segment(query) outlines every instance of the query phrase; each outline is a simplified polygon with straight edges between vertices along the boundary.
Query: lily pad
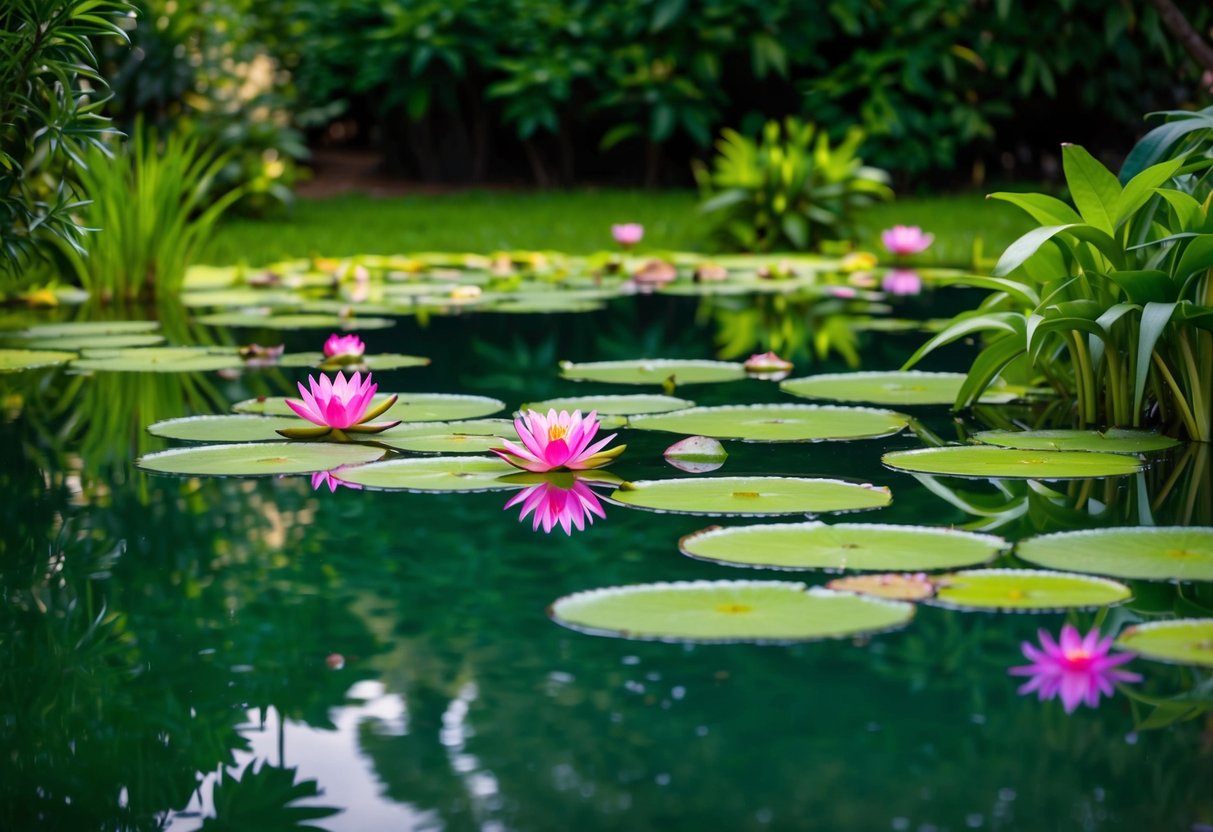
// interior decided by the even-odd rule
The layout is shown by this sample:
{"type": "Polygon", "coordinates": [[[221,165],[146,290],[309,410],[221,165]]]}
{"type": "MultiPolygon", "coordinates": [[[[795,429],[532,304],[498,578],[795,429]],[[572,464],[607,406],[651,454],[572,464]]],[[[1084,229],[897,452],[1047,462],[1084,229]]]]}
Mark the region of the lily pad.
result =
{"type": "Polygon", "coordinates": [[[1079,574],[1023,569],[986,569],[964,571],[943,576],[937,579],[939,589],[932,602],[941,606],[971,610],[995,610],[1033,612],[1096,608],[1120,603],[1132,597],[1129,588],[1119,582],[1079,574]]]}
{"type": "MultiPolygon", "coordinates": [[[[780,385],[781,389],[793,395],[808,398],[902,406],[923,405],[952,405],[966,376],[962,373],[955,373],[908,371],[860,372],[822,374],[783,381],[780,385]]],[[[1000,389],[996,384],[980,400],[989,403],[1007,402],[1017,398],[1014,392],[1000,389]]]]}
{"type": "Polygon", "coordinates": [[[485,453],[492,448],[501,447],[504,440],[518,441],[517,433],[512,422],[504,419],[484,419],[464,421],[404,423],[374,436],[375,440],[399,450],[422,453],[444,453],[448,454],[485,453]]]}
{"type": "Polygon", "coordinates": [[[144,348],[90,350],[71,364],[74,370],[102,372],[205,372],[226,369],[238,369],[244,367],[244,361],[232,350],[214,350],[203,347],[148,347],[144,348]]]}
{"type": "Polygon", "coordinates": [[[203,315],[196,319],[198,323],[213,326],[291,330],[308,329],[352,330],[360,331],[387,328],[393,326],[395,322],[392,318],[372,317],[346,317],[333,314],[310,313],[270,315],[253,312],[232,311],[203,315]]]}
{"type": "Polygon", "coordinates": [[[1213,667],[1213,619],[1176,619],[1132,626],[1124,630],[1116,640],[1116,646],[1139,654],[1142,658],[1178,664],[1213,667]]]}
{"type": "Polygon", "coordinates": [[[690,473],[705,473],[719,469],[724,463],[728,455],[726,450],[720,442],[712,438],[700,436],[692,436],[674,443],[663,452],[663,456],[667,463],[680,470],[690,473]]]}
{"type": "Polygon", "coordinates": [[[591,381],[620,384],[650,385],[663,385],[673,378],[673,384],[679,385],[727,382],[747,378],[741,363],[704,360],[680,360],[652,359],[648,360],[612,361],[584,363],[561,362],[560,366],[562,378],[578,381],[591,381]]]}
{"type": "Polygon", "coordinates": [[[579,409],[583,414],[595,411],[601,416],[629,416],[641,414],[664,413],[694,407],[694,402],[675,397],[656,394],[634,394],[630,395],[585,396],[556,398],[523,405],[519,410],[527,409],[546,412],[551,409],[572,412],[579,409]]]}
{"type": "MultiPolygon", "coordinates": [[[[410,367],[426,366],[432,362],[428,357],[388,353],[375,355],[365,355],[355,366],[363,366],[372,371],[385,371],[410,367]]],[[[325,360],[324,354],[317,352],[308,352],[284,355],[277,362],[279,366],[288,367],[308,367],[315,368],[325,360]]]]}
{"type": "Polygon", "coordinates": [[[238,414],[224,414],[187,417],[164,420],[148,426],[148,432],[155,436],[186,441],[215,443],[224,442],[247,442],[282,441],[283,437],[276,432],[279,428],[305,427],[311,424],[297,417],[272,417],[238,414]]]}
{"type": "Polygon", "coordinates": [[[896,434],[907,425],[907,417],[890,411],[862,408],[785,404],[697,407],[670,413],[639,416],[629,419],[629,427],[644,430],[654,430],[724,439],[772,442],[817,441],[882,437],[896,434]]]}
{"type": "Polygon", "coordinates": [[[257,476],[312,473],[347,465],[358,465],[378,459],[385,453],[382,449],[359,444],[280,442],[276,443],[228,444],[176,448],[147,455],[137,460],[137,466],[144,470],[162,473],[193,476],[257,476]]]}
{"type": "Polygon", "coordinates": [[[983,443],[1001,447],[1025,450],[1086,451],[1133,454],[1165,450],[1180,444],[1177,440],[1149,431],[1121,429],[1111,429],[1107,431],[1059,430],[1007,431],[999,430],[984,431],[973,434],[973,438],[983,443]]]}
{"type": "MultiPolygon", "coordinates": [[[[455,394],[423,393],[379,393],[372,398],[371,407],[392,395],[399,396],[397,403],[382,415],[382,421],[401,420],[407,422],[419,422],[473,419],[501,411],[506,406],[499,400],[482,396],[455,394]]],[[[236,412],[266,415],[292,415],[293,411],[285,404],[285,397],[262,398],[240,401],[232,407],[236,412]]],[[[378,436],[383,437],[393,435],[389,432],[378,436]]]]}
{"type": "Polygon", "coordinates": [[[32,339],[44,339],[74,337],[90,337],[102,335],[126,335],[158,331],[161,325],[156,321],[89,321],[87,322],[69,322],[37,325],[29,328],[20,333],[20,337],[32,339]]]}
{"type": "Polygon", "coordinates": [[[463,492],[501,490],[519,487],[500,478],[519,470],[494,457],[476,456],[430,457],[432,458],[398,459],[348,469],[342,473],[342,480],[376,490],[399,490],[421,492],[463,492]]]}
{"type": "Polygon", "coordinates": [[[1052,569],[1133,579],[1177,581],[1213,581],[1213,527],[1131,527],[1097,529],[1057,533],[1027,538],[1017,545],[1016,554],[1026,561],[1052,569]]]}
{"type": "Polygon", "coordinates": [[[1006,541],[996,536],[943,528],[879,524],[810,522],[732,527],[710,527],[682,538],[679,545],[684,555],[727,565],[789,570],[925,571],[951,569],[982,564],[992,560],[1007,546],[1006,541]]]}
{"type": "Polygon", "coordinates": [[[127,334],[77,335],[23,340],[22,346],[32,349],[67,350],[74,351],[92,349],[112,349],[154,346],[163,343],[164,337],[154,333],[133,333],[127,334]]]}
{"type": "Polygon", "coordinates": [[[990,447],[952,446],[886,453],[881,461],[890,468],[909,472],[975,478],[1023,478],[1047,480],[1118,476],[1134,473],[1142,469],[1142,461],[1126,455],[1079,451],[1031,451],[990,447]]]}
{"type": "Polygon", "coordinates": [[[661,512],[713,515],[755,516],[862,510],[887,506],[892,501],[888,488],[829,479],[754,476],[664,479],[625,483],[610,496],[611,500],[622,505],[661,512]]]}
{"type": "Polygon", "coordinates": [[[753,642],[784,643],[846,637],[891,630],[906,625],[915,614],[913,604],[869,598],[817,588],[807,589],[803,583],[766,581],[699,581],[622,586],[575,593],[556,600],[548,612],[555,622],[582,632],[644,640],[707,643],[753,642]]]}
{"type": "Polygon", "coordinates": [[[243,307],[254,306],[270,306],[274,307],[297,306],[304,302],[302,297],[286,292],[269,289],[241,288],[225,288],[191,291],[181,293],[181,301],[184,306],[191,308],[243,307]]]}
{"type": "Polygon", "coordinates": [[[43,350],[9,349],[0,349],[0,373],[15,372],[63,364],[76,358],[76,353],[70,352],[43,350]]]}

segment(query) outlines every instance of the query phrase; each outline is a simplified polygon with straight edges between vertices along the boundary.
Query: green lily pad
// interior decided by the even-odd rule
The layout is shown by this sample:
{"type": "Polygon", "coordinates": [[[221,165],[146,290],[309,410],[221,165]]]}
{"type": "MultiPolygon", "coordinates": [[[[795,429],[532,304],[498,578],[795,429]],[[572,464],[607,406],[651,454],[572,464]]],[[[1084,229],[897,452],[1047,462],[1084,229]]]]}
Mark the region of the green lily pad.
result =
{"type": "Polygon", "coordinates": [[[164,342],[164,338],[160,335],[152,333],[134,333],[126,334],[75,335],[24,340],[22,345],[31,349],[69,350],[116,349],[155,346],[164,342]]]}
{"type": "Polygon", "coordinates": [[[599,416],[629,416],[641,414],[663,413],[693,407],[694,402],[675,397],[655,394],[635,394],[629,395],[585,396],[556,398],[522,405],[519,410],[534,410],[546,413],[550,409],[572,412],[579,409],[584,414],[595,410],[599,416]]]}
{"type": "Polygon", "coordinates": [[[485,306],[482,311],[489,312],[520,314],[584,313],[598,311],[605,308],[605,304],[600,301],[576,297],[564,297],[557,292],[542,296],[531,296],[499,300],[485,306]]]}
{"type": "Polygon", "coordinates": [[[629,427],[724,439],[775,442],[836,440],[882,437],[896,434],[906,426],[908,420],[903,415],[888,411],[864,408],[786,404],[697,407],[669,413],[637,416],[629,419],[629,427]]]}
{"type": "Polygon", "coordinates": [[[1176,619],[1132,626],[1124,630],[1116,640],[1116,646],[1139,654],[1141,658],[1177,664],[1213,667],[1213,619],[1176,619]]]}
{"type": "Polygon", "coordinates": [[[86,322],[71,322],[37,325],[29,328],[20,333],[20,337],[32,339],[45,339],[75,337],[93,337],[103,335],[126,335],[153,332],[159,330],[160,324],[156,321],[90,321],[86,322]]]}
{"type": "Polygon", "coordinates": [[[519,441],[512,421],[503,419],[483,419],[467,421],[404,423],[374,436],[375,440],[399,450],[422,453],[444,453],[449,454],[484,453],[495,447],[501,447],[504,440],[519,441]]]}
{"type": "Polygon", "coordinates": [[[1089,451],[1132,454],[1165,450],[1180,444],[1177,440],[1150,431],[1114,429],[1106,431],[1059,430],[1006,431],[1000,430],[983,431],[973,434],[974,439],[986,444],[1022,450],[1089,451]]]}
{"type": "Polygon", "coordinates": [[[76,358],[76,354],[72,352],[41,350],[11,349],[0,349],[0,373],[15,372],[63,364],[76,358]]]}
{"type": "Polygon", "coordinates": [[[217,313],[201,316],[196,319],[198,323],[211,326],[277,329],[285,330],[318,329],[359,331],[388,328],[395,324],[394,319],[378,317],[345,317],[334,314],[309,313],[291,314],[261,314],[253,312],[234,311],[217,313]]]}
{"type": "Polygon", "coordinates": [[[1078,451],[1031,451],[988,447],[952,446],[893,452],[884,455],[881,460],[887,467],[908,472],[975,478],[1023,478],[1047,480],[1118,476],[1135,473],[1143,468],[1140,460],[1125,455],[1078,451]]]}
{"type": "Polygon", "coordinates": [[[218,443],[225,442],[246,442],[282,441],[283,437],[276,432],[280,428],[308,427],[311,423],[296,417],[273,417],[238,414],[223,414],[175,418],[154,423],[147,428],[148,432],[158,437],[196,442],[218,443]]]}
{"type": "MultiPolygon", "coordinates": [[[[387,353],[389,354],[365,355],[356,366],[363,366],[372,371],[385,371],[410,367],[427,366],[432,362],[428,357],[387,353]]],[[[288,367],[308,367],[315,368],[325,360],[324,354],[317,352],[308,352],[284,355],[277,362],[279,366],[288,367]]]]}
{"type": "Polygon", "coordinates": [[[585,363],[561,362],[560,366],[562,378],[578,381],[593,381],[619,384],[662,385],[672,378],[675,385],[718,383],[747,378],[743,366],[739,363],[704,360],[679,360],[653,359],[649,360],[611,361],[585,363]]]}
{"type": "Polygon", "coordinates": [[[137,466],[144,470],[161,473],[194,476],[255,476],[311,473],[336,468],[343,465],[359,465],[381,458],[385,452],[381,449],[365,445],[342,443],[279,442],[267,443],[207,445],[172,449],[147,455],[137,460],[137,466]]]}
{"type": "Polygon", "coordinates": [[[1027,538],[1017,545],[1016,554],[1026,561],[1052,569],[1133,579],[1180,581],[1213,581],[1213,527],[1132,527],[1128,528],[1108,528],[1057,533],[1027,538]]]}
{"type": "Polygon", "coordinates": [[[288,292],[272,289],[240,288],[225,288],[191,291],[181,293],[181,301],[184,306],[192,308],[241,307],[258,306],[276,307],[297,306],[303,302],[303,298],[288,292]]]}
{"type": "Polygon", "coordinates": [[[718,477],[654,480],[625,483],[610,496],[611,500],[622,505],[661,512],[713,515],[755,516],[862,510],[887,506],[892,500],[887,488],[828,479],[753,476],[749,477],[718,477]]]}
{"type": "Polygon", "coordinates": [[[680,551],[690,557],[728,565],[791,570],[817,569],[833,571],[932,571],[978,565],[993,560],[1006,546],[1006,541],[997,536],[933,527],[851,523],[830,524],[811,522],[807,523],[758,525],[725,528],[714,526],[686,536],[680,542],[680,551]]]}
{"type": "Polygon", "coordinates": [[[83,371],[108,372],[205,372],[226,369],[238,369],[244,367],[244,361],[232,350],[211,349],[203,347],[148,347],[144,348],[91,350],[72,363],[72,369],[83,371]]]}
{"type": "Polygon", "coordinates": [[[514,484],[502,481],[502,477],[518,472],[516,468],[494,457],[476,456],[441,457],[397,459],[347,470],[342,473],[342,480],[376,490],[399,490],[421,492],[462,492],[501,490],[519,487],[514,484]]]}
{"type": "MultiPolygon", "coordinates": [[[[824,374],[781,381],[780,388],[793,395],[807,398],[901,406],[924,405],[952,405],[966,376],[962,373],[943,373],[912,371],[894,371],[890,372],[861,372],[824,374]]],[[[1000,390],[996,385],[980,399],[988,403],[1008,402],[1016,398],[1015,392],[1000,390]]]]}
{"type": "Polygon", "coordinates": [[[869,598],[817,588],[807,589],[803,583],[766,581],[698,581],[620,586],[571,594],[554,601],[548,613],[558,623],[581,632],[646,640],[706,643],[754,642],[783,643],[846,637],[887,631],[901,627],[912,619],[915,609],[912,604],[869,598]]]}
{"type": "MultiPolygon", "coordinates": [[[[378,393],[372,399],[372,407],[392,395],[400,397],[395,405],[379,417],[379,421],[401,420],[407,422],[421,422],[472,419],[501,411],[506,406],[500,400],[481,396],[457,394],[422,393],[378,393]]],[[[243,400],[234,405],[233,410],[239,413],[248,413],[266,415],[294,415],[282,397],[243,400]]]]}
{"type": "Polygon", "coordinates": [[[940,588],[931,603],[959,609],[1040,612],[1074,609],[1091,609],[1120,603],[1132,597],[1129,588],[1115,581],[1079,574],[1023,569],[985,569],[965,571],[942,576],[937,581],[940,588]]]}

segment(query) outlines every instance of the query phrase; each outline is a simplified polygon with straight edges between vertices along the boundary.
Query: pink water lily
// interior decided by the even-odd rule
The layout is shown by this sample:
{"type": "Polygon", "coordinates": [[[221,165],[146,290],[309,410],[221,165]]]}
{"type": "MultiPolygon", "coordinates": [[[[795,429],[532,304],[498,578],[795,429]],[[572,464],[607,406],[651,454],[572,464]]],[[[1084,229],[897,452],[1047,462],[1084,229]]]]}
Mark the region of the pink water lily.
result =
{"type": "Polygon", "coordinates": [[[341,486],[355,490],[361,490],[362,486],[358,484],[348,482],[342,479],[337,475],[343,466],[335,469],[315,472],[311,475],[311,486],[314,491],[318,491],[321,487],[327,485],[331,493],[335,493],[338,487],[341,486]]]}
{"type": "Polygon", "coordinates": [[[286,428],[276,431],[281,435],[295,439],[312,439],[334,434],[337,439],[343,439],[345,432],[376,433],[397,425],[400,421],[371,423],[373,419],[385,412],[397,401],[395,394],[372,408],[370,404],[379,385],[373,383],[371,373],[367,373],[364,380],[357,371],[347,380],[340,371],[333,381],[321,373],[319,380],[309,375],[307,389],[301,382],[297,385],[303,400],[286,399],[287,406],[301,417],[315,424],[317,428],[286,428]]]}
{"type": "Polygon", "coordinates": [[[753,354],[745,361],[743,367],[749,373],[756,373],[763,374],[767,373],[786,372],[793,369],[793,364],[783,359],[771,350],[763,354],[753,354]]]}
{"type": "Polygon", "coordinates": [[[614,224],[611,228],[613,238],[618,244],[624,247],[630,247],[636,245],[643,239],[644,233],[644,228],[642,224],[636,223],[625,223],[623,224],[614,224]]]}
{"type": "Polygon", "coordinates": [[[541,482],[523,489],[506,503],[505,510],[522,503],[519,521],[524,520],[529,514],[533,516],[533,530],[538,530],[541,525],[546,534],[558,525],[570,536],[574,527],[579,531],[584,530],[587,523],[593,524],[595,515],[605,519],[605,513],[598,498],[585,482],[574,480],[568,489],[550,481],[541,482]]]}
{"type": "Polygon", "coordinates": [[[1018,689],[1021,694],[1036,692],[1041,701],[1060,696],[1066,713],[1071,713],[1084,703],[1090,707],[1097,707],[1101,695],[1113,695],[1115,682],[1136,682],[1141,680],[1141,675],[1116,668],[1134,658],[1130,653],[1109,656],[1113,639],[1111,635],[1101,640],[1098,629],[1093,629],[1083,637],[1073,625],[1066,624],[1062,629],[1059,642],[1044,630],[1039,630],[1040,649],[1027,641],[1021,644],[1022,653],[1033,663],[1009,669],[1009,674],[1029,677],[1028,681],[1018,689]]]}
{"type": "Polygon", "coordinates": [[[882,290],[888,294],[902,296],[916,295],[921,293],[923,286],[922,280],[916,271],[908,269],[892,269],[886,274],[881,283],[882,290]]]}
{"type": "Polygon", "coordinates": [[[326,358],[345,357],[352,359],[362,359],[366,349],[365,344],[359,336],[355,334],[341,335],[333,332],[323,344],[323,352],[326,358]]]}
{"type": "Polygon", "coordinates": [[[934,239],[934,234],[924,233],[920,227],[913,226],[896,225],[881,232],[881,239],[888,252],[899,256],[920,253],[931,245],[934,239]]]}
{"type": "Polygon", "coordinates": [[[600,467],[610,462],[626,449],[623,445],[607,450],[602,450],[617,434],[611,435],[592,444],[600,426],[594,411],[584,418],[578,410],[571,413],[552,409],[545,415],[537,411],[523,411],[513,423],[522,442],[521,446],[504,439],[504,447],[491,449],[499,457],[513,466],[532,472],[544,472],[564,469],[571,470],[582,470],[600,467]]]}

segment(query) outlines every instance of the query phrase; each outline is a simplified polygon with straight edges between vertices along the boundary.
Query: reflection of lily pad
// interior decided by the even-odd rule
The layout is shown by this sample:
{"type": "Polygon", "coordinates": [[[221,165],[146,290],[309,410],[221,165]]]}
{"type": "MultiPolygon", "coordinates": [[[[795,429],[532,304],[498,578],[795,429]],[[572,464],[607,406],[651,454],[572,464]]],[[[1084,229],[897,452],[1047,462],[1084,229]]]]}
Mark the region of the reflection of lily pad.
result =
{"type": "MultiPolygon", "coordinates": [[[[378,393],[372,399],[372,407],[392,395],[399,396],[397,403],[382,415],[381,421],[400,420],[408,422],[437,421],[472,419],[492,414],[504,409],[505,405],[499,400],[482,396],[455,394],[423,393],[378,393]]],[[[272,398],[243,400],[232,407],[236,412],[269,415],[293,415],[282,396],[272,398]]]]}
{"type": "Polygon", "coordinates": [[[384,453],[383,449],[357,444],[281,442],[267,443],[211,445],[172,449],[147,455],[137,460],[138,467],[153,472],[194,476],[255,476],[311,473],[335,468],[344,465],[359,465],[380,458],[384,453]]]}
{"type": "Polygon", "coordinates": [[[72,363],[72,369],[100,372],[205,372],[226,369],[237,369],[244,366],[244,361],[233,351],[214,350],[203,347],[148,347],[144,348],[92,350],[86,352],[83,357],[72,363]]]}
{"type": "Polygon", "coordinates": [[[1121,429],[1111,429],[1107,431],[1059,430],[1009,431],[995,430],[978,432],[973,435],[974,439],[983,443],[1012,449],[1063,451],[1091,451],[1115,453],[1140,453],[1164,450],[1180,444],[1177,440],[1148,431],[1121,429]]]}
{"type": "Polygon", "coordinates": [[[1137,472],[1142,466],[1139,459],[1123,455],[1076,451],[1032,451],[987,447],[953,446],[894,452],[883,455],[882,462],[891,468],[908,472],[976,478],[998,478],[1063,479],[1118,476],[1137,472]]]}
{"type": "Polygon", "coordinates": [[[1187,527],[1135,527],[1095,529],[1042,535],[1023,540],[1016,546],[1016,554],[1023,559],[1046,568],[1132,579],[1191,581],[1213,581],[1213,528],[1187,527]]]}
{"type": "MultiPolygon", "coordinates": [[[[965,378],[964,373],[943,373],[912,371],[892,371],[888,372],[861,372],[824,374],[782,381],[780,388],[787,392],[802,397],[900,406],[941,404],[948,405],[953,404],[965,378]]],[[[1011,401],[1017,396],[1010,391],[1003,391],[996,385],[981,397],[983,402],[993,403],[1011,401]]]]}
{"type": "Polygon", "coordinates": [[[629,427],[645,430],[655,430],[725,439],[778,442],[852,439],[888,436],[901,431],[908,423],[905,417],[894,412],[877,409],[786,404],[709,407],[697,407],[670,413],[639,416],[629,419],[629,427]]]}
{"type": "Polygon", "coordinates": [[[1116,641],[1116,646],[1138,653],[1142,658],[1179,664],[1213,667],[1213,619],[1176,619],[1132,626],[1123,631],[1116,641]]]}
{"type": "MultiPolygon", "coordinates": [[[[417,366],[426,366],[430,364],[430,359],[425,357],[409,355],[388,353],[389,354],[365,355],[359,364],[372,371],[384,371],[417,366]]],[[[276,362],[282,367],[305,367],[314,368],[321,364],[325,359],[322,353],[309,352],[284,355],[276,362]]],[[[331,371],[335,372],[339,369],[348,372],[347,368],[339,367],[331,371]]]]}
{"type": "Polygon", "coordinates": [[[656,394],[636,394],[632,395],[585,396],[556,398],[523,405],[520,410],[528,409],[545,412],[551,409],[572,412],[579,409],[584,414],[595,410],[600,416],[629,416],[641,414],[663,413],[693,407],[694,402],[675,397],[656,394]]]}
{"type": "Polygon", "coordinates": [[[519,470],[494,457],[474,456],[397,459],[342,471],[342,480],[376,490],[401,490],[425,492],[461,492],[499,490],[518,487],[500,479],[519,470]]]}
{"type": "Polygon", "coordinates": [[[249,442],[280,441],[284,438],[275,431],[281,428],[307,427],[312,424],[296,417],[269,417],[239,414],[223,414],[177,418],[156,422],[148,427],[148,432],[158,437],[198,442],[249,442]]]}
{"type": "Polygon", "coordinates": [[[392,318],[370,317],[345,317],[334,314],[308,313],[275,315],[236,311],[215,313],[198,317],[196,322],[211,326],[278,329],[285,330],[312,329],[355,330],[360,331],[385,328],[393,326],[395,322],[392,318]]]}
{"type": "Polygon", "coordinates": [[[1007,544],[1001,537],[943,528],[853,523],[828,524],[812,522],[731,527],[711,527],[684,537],[680,542],[680,550],[688,556],[729,565],[781,569],[803,569],[889,571],[928,571],[972,566],[991,561],[1007,544]]]}
{"type": "Polygon", "coordinates": [[[609,499],[623,505],[662,512],[714,515],[720,514],[753,516],[861,510],[884,507],[892,501],[887,488],[828,479],[756,476],[752,477],[712,477],[638,481],[624,484],[609,499]]]}
{"type": "Polygon", "coordinates": [[[66,363],[76,358],[76,353],[68,352],[42,350],[6,349],[0,349],[0,372],[15,372],[66,363]]]}
{"type": "Polygon", "coordinates": [[[1122,602],[1132,597],[1129,588],[1115,581],[1078,574],[1022,569],[987,569],[960,572],[942,576],[936,580],[940,587],[933,603],[961,609],[1039,612],[1069,609],[1084,609],[1102,607],[1122,602]]]}
{"type": "Polygon", "coordinates": [[[584,363],[562,362],[560,366],[563,378],[579,381],[592,381],[621,384],[662,385],[672,378],[675,385],[717,383],[742,379],[746,377],[743,366],[739,363],[704,360],[679,360],[653,359],[649,360],[611,361],[584,363]]]}
{"type": "Polygon", "coordinates": [[[74,337],[91,337],[103,335],[125,335],[155,332],[161,327],[158,321],[90,321],[88,322],[71,322],[37,325],[29,328],[20,333],[20,337],[32,339],[44,339],[74,337]]]}
{"type": "Polygon", "coordinates": [[[868,598],[816,588],[806,591],[804,583],[761,581],[699,581],[622,586],[576,593],[556,600],[549,611],[556,622],[583,632],[638,639],[706,643],[811,641],[887,631],[907,624],[914,615],[913,604],[868,598]]]}

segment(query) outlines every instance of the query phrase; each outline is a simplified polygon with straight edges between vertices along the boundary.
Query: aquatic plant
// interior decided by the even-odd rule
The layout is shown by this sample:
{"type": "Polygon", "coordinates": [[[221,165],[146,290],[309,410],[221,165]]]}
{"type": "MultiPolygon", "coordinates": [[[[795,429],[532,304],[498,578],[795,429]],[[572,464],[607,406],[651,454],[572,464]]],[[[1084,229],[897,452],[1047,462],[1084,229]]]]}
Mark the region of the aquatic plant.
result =
{"type": "Polygon", "coordinates": [[[921,293],[923,286],[922,279],[916,271],[908,269],[891,269],[881,281],[881,290],[888,294],[900,296],[916,295],[921,293]]]}
{"type": "Polygon", "coordinates": [[[620,245],[626,248],[636,245],[641,241],[644,235],[644,225],[637,223],[626,223],[624,224],[614,224],[611,229],[614,240],[620,245]]]}
{"type": "Polygon", "coordinates": [[[1142,677],[1137,673],[1116,669],[1133,658],[1131,652],[1109,657],[1112,640],[1111,636],[1100,639],[1099,629],[1092,629],[1083,637],[1073,625],[1066,624],[1062,629],[1059,641],[1055,641],[1049,633],[1042,629],[1038,633],[1040,648],[1026,641],[1021,646],[1023,654],[1032,664],[1010,668],[1009,674],[1029,677],[1028,681],[1018,689],[1021,694],[1036,692],[1041,701],[1060,696],[1066,713],[1072,713],[1083,703],[1092,708],[1098,706],[1101,695],[1113,695],[1113,682],[1138,682],[1142,677]]]}
{"type": "Polygon", "coordinates": [[[355,490],[362,490],[362,486],[358,484],[348,482],[340,478],[336,473],[340,468],[336,469],[328,470],[314,472],[311,476],[311,486],[314,491],[318,491],[322,487],[327,485],[331,493],[335,493],[338,487],[341,486],[355,490]]]}
{"type": "Polygon", "coordinates": [[[371,423],[373,419],[384,413],[396,403],[398,397],[393,395],[373,407],[369,405],[379,386],[372,381],[372,374],[368,372],[364,378],[356,371],[348,380],[340,371],[333,381],[323,374],[317,379],[309,375],[307,388],[299,381],[298,388],[303,400],[286,399],[286,405],[299,416],[315,424],[319,428],[282,428],[277,433],[292,439],[314,439],[332,435],[336,439],[344,438],[344,432],[377,433],[399,424],[399,421],[371,423]]]}
{"type": "Polygon", "coordinates": [[[886,249],[895,256],[902,256],[920,253],[930,247],[934,240],[934,235],[923,231],[919,226],[894,225],[894,226],[881,232],[881,240],[886,249]]]}
{"type": "Polygon", "coordinates": [[[333,363],[340,364],[360,362],[365,354],[366,346],[360,337],[355,334],[342,335],[334,332],[328,337],[323,346],[323,351],[325,358],[325,363],[333,363]]]}
{"type": "Polygon", "coordinates": [[[512,466],[537,473],[563,469],[574,470],[585,470],[604,466],[622,453],[626,446],[621,445],[609,450],[603,450],[616,434],[611,435],[592,444],[600,426],[595,411],[583,417],[579,411],[556,411],[552,409],[545,415],[537,411],[524,411],[513,423],[524,446],[505,440],[502,448],[493,448],[493,453],[512,466]]]}
{"type": "Polygon", "coordinates": [[[559,525],[567,535],[571,535],[573,527],[582,532],[587,523],[593,524],[595,515],[605,520],[605,513],[597,496],[585,482],[574,478],[567,488],[555,480],[546,480],[527,487],[507,501],[504,508],[508,509],[521,503],[520,522],[530,514],[533,518],[533,531],[542,526],[545,533],[550,533],[555,526],[559,525]]]}
{"type": "Polygon", "coordinates": [[[772,351],[764,353],[751,355],[743,364],[747,373],[754,374],[762,374],[787,373],[791,371],[794,365],[782,358],[772,351]]]}

